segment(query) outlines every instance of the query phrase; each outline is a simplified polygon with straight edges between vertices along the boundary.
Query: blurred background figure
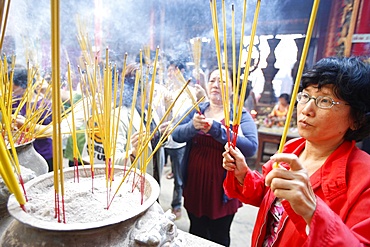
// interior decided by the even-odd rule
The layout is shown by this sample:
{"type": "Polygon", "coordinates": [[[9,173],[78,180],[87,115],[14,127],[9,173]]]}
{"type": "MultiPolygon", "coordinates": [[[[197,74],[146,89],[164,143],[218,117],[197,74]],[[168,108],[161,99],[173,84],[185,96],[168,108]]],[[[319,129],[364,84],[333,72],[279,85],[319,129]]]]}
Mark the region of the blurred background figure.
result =
{"type": "Polygon", "coordinates": [[[279,96],[278,101],[278,102],[274,107],[272,111],[267,117],[264,122],[264,124],[268,127],[272,127],[273,125],[280,126],[284,126],[285,122],[286,116],[288,112],[290,100],[290,96],[288,94],[284,93],[279,96]]]}

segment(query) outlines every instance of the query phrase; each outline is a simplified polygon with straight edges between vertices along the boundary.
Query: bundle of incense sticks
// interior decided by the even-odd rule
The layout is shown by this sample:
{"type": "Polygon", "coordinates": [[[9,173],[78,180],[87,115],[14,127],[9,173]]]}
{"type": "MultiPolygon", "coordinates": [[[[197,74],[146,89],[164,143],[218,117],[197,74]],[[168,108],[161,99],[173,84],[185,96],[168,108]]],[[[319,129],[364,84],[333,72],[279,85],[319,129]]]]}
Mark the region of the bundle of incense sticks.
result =
{"type": "Polygon", "coordinates": [[[25,210],[24,206],[26,202],[26,192],[24,188],[24,183],[21,174],[17,153],[15,147],[15,143],[13,137],[12,125],[11,118],[11,101],[12,83],[8,79],[7,69],[4,72],[3,65],[7,66],[6,62],[1,61],[2,66],[0,70],[2,75],[0,78],[1,83],[0,92],[1,131],[2,133],[0,139],[0,174],[3,179],[5,184],[10,192],[14,194],[16,199],[20,205],[23,210],[25,210]],[[19,185],[20,184],[23,189],[23,194],[19,185]],[[17,180],[16,173],[18,177],[17,180]]]}
{"type": "MultiPolygon", "coordinates": [[[[43,136],[43,132],[46,132],[47,126],[41,128],[38,123],[41,122],[51,114],[47,112],[49,99],[44,96],[41,96],[40,91],[36,92],[37,84],[32,85],[32,80],[35,75],[37,70],[34,68],[28,68],[28,76],[27,87],[22,95],[13,97],[13,80],[15,60],[14,55],[12,58],[12,66],[9,70],[6,55],[2,61],[1,59],[0,68],[0,72],[2,83],[0,89],[0,93],[2,96],[2,102],[5,108],[4,111],[6,111],[12,122],[15,126],[15,120],[19,114],[22,108],[25,108],[25,123],[18,129],[12,129],[12,138],[16,144],[22,144],[43,136]],[[15,101],[19,103],[17,107],[13,108],[15,101]],[[38,107],[37,109],[36,103],[38,103],[38,107]]],[[[0,125],[0,129],[4,129],[4,122],[2,119],[2,124],[0,125]]],[[[50,86],[46,91],[50,90],[50,86]]]]}
{"type": "MultiPolygon", "coordinates": [[[[8,90],[10,100],[6,106],[10,115],[12,113],[12,121],[15,123],[17,117],[20,113],[21,109],[25,108],[25,113],[23,117],[25,118],[23,125],[18,129],[13,131],[13,138],[17,144],[20,144],[31,141],[37,138],[50,137],[51,135],[50,130],[52,126],[52,122],[44,126],[44,120],[49,117],[51,113],[50,108],[50,102],[52,102],[51,88],[51,84],[48,84],[43,95],[38,87],[45,82],[43,81],[38,81],[34,84],[33,81],[37,73],[37,69],[34,67],[30,68],[28,63],[27,87],[22,96],[13,97],[12,90],[8,90]],[[15,101],[19,104],[16,108],[12,108],[15,101]]],[[[11,69],[9,75],[9,87],[13,86],[13,79],[14,69],[11,69]]],[[[70,110],[68,110],[61,115],[62,120],[67,117],[70,110]]]]}
{"type": "MultiPolygon", "coordinates": [[[[215,0],[210,0],[210,5],[214,34],[218,66],[220,70],[225,66],[225,79],[223,73],[220,73],[220,81],[225,82],[223,87],[221,85],[221,92],[225,118],[225,125],[227,128],[228,143],[235,146],[239,127],[241,120],[248,80],[252,49],[256,32],[257,23],[260,6],[260,0],[257,1],[252,27],[250,43],[248,51],[248,55],[246,63],[246,66],[242,83],[241,91],[239,93],[240,83],[239,85],[240,78],[241,56],[239,58],[238,70],[237,72],[235,61],[236,61],[235,34],[235,22],[234,5],[232,5],[232,51],[233,65],[232,63],[233,76],[229,75],[228,69],[228,62],[226,18],[225,1],[222,0],[222,18],[224,43],[223,58],[221,55],[221,50],[219,36],[218,25],[217,6],[215,0]],[[230,76],[233,80],[233,122],[232,124],[233,140],[231,139],[230,124],[230,118],[229,114],[230,110],[229,93],[229,80],[230,76]]],[[[244,35],[244,26],[246,15],[246,5],[247,1],[245,0],[244,4],[242,20],[242,26],[240,42],[240,53],[241,55],[244,35]]]]}
{"type": "Polygon", "coordinates": [[[79,43],[83,57],[81,59],[80,63],[80,67],[84,67],[85,63],[89,65],[95,64],[94,63],[94,54],[92,48],[92,46],[89,39],[87,29],[87,21],[79,16],[76,17],[77,35],[77,39],[79,43]]]}
{"type": "Polygon", "coordinates": [[[52,74],[52,99],[53,139],[53,163],[54,179],[55,201],[55,217],[58,221],[62,223],[61,214],[63,214],[63,223],[66,223],[65,211],[64,202],[64,197],[65,193],[64,186],[63,160],[62,151],[62,136],[60,127],[61,119],[61,100],[59,87],[60,73],[60,4],[59,0],[51,0],[51,28],[52,74]],[[60,208],[60,201],[61,200],[62,205],[60,208]],[[61,198],[59,197],[61,194],[61,198]]]}
{"type": "Polygon", "coordinates": [[[192,39],[192,49],[194,65],[194,69],[196,73],[196,83],[199,84],[200,78],[200,69],[201,57],[201,53],[202,41],[200,37],[197,37],[192,39]]]}
{"type": "MultiPolygon", "coordinates": [[[[146,47],[145,45],[143,49],[144,51],[145,59],[145,63],[149,65],[150,64],[152,64],[151,57],[151,52],[150,45],[146,45],[146,47]]],[[[141,60],[140,60],[141,62],[143,61],[141,60]]]]}
{"type": "MultiPolygon", "coordinates": [[[[12,112],[12,99],[13,83],[12,72],[10,75],[8,72],[9,68],[8,67],[7,58],[5,55],[4,60],[0,60],[0,78],[1,82],[0,89],[0,94],[2,103],[5,107],[4,111],[6,112],[8,116],[11,116],[12,112]]],[[[1,119],[1,123],[0,127],[4,135],[5,131],[4,127],[5,125],[5,121],[3,117],[1,119]]],[[[14,63],[12,63],[12,67],[11,69],[13,72],[14,68],[14,63]]]]}

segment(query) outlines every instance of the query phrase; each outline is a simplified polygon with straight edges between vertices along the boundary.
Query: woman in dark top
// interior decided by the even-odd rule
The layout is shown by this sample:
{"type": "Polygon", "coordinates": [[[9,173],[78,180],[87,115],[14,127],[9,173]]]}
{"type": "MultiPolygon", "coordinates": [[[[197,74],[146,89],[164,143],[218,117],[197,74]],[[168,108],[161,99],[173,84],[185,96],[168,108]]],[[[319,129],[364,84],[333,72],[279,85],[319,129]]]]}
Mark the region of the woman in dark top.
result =
{"type": "MultiPolygon", "coordinates": [[[[230,246],[230,227],[234,216],[241,204],[238,200],[227,198],[224,193],[222,185],[225,177],[225,171],[220,164],[222,164],[222,155],[227,139],[226,129],[224,125],[224,113],[221,93],[220,82],[220,70],[217,69],[211,72],[207,88],[209,102],[199,104],[202,115],[198,114],[195,110],[189,114],[173,132],[173,139],[177,142],[187,142],[184,158],[181,165],[184,181],[184,206],[188,213],[190,220],[190,233],[226,246],[230,246]]],[[[236,144],[242,151],[245,156],[251,156],[256,152],[258,141],[257,128],[252,118],[247,111],[243,110],[242,117],[238,132],[236,144]]],[[[225,71],[222,69],[222,77],[225,78],[225,71]]],[[[229,80],[231,86],[231,72],[229,80]]],[[[230,113],[231,122],[233,113],[230,113]]],[[[231,136],[235,135],[232,131],[231,136]]]]}

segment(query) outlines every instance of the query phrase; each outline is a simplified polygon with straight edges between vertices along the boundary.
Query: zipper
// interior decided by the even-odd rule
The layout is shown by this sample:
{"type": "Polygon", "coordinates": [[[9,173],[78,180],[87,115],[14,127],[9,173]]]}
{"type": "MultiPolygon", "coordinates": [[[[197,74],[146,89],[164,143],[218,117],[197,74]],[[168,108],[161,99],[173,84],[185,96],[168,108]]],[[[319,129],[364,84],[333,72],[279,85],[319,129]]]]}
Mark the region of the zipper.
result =
{"type": "Polygon", "coordinates": [[[283,228],[285,224],[287,219],[288,219],[289,216],[287,215],[284,219],[284,221],[282,223],[280,228],[277,233],[276,237],[271,246],[271,247],[274,246],[275,243],[279,236],[279,234],[283,228]]]}

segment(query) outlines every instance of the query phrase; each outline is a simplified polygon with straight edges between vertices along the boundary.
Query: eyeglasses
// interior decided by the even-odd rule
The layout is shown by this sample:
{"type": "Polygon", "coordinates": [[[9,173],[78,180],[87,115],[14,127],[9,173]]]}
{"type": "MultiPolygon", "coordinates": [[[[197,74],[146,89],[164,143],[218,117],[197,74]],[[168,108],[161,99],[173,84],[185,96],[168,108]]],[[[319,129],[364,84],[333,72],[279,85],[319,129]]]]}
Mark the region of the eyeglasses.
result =
{"type": "Polygon", "coordinates": [[[308,103],[311,99],[314,99],[315,101],[316,106],[323,109],[327,109],[332,108],[333,105],[336,105],[341,103],[339,102],[334,101],[331,97],[325,96],[319,96],[316,98],[306,93],[302,92],[301,92],[297,94],[297,102],[304,104],[308,103]]]}

